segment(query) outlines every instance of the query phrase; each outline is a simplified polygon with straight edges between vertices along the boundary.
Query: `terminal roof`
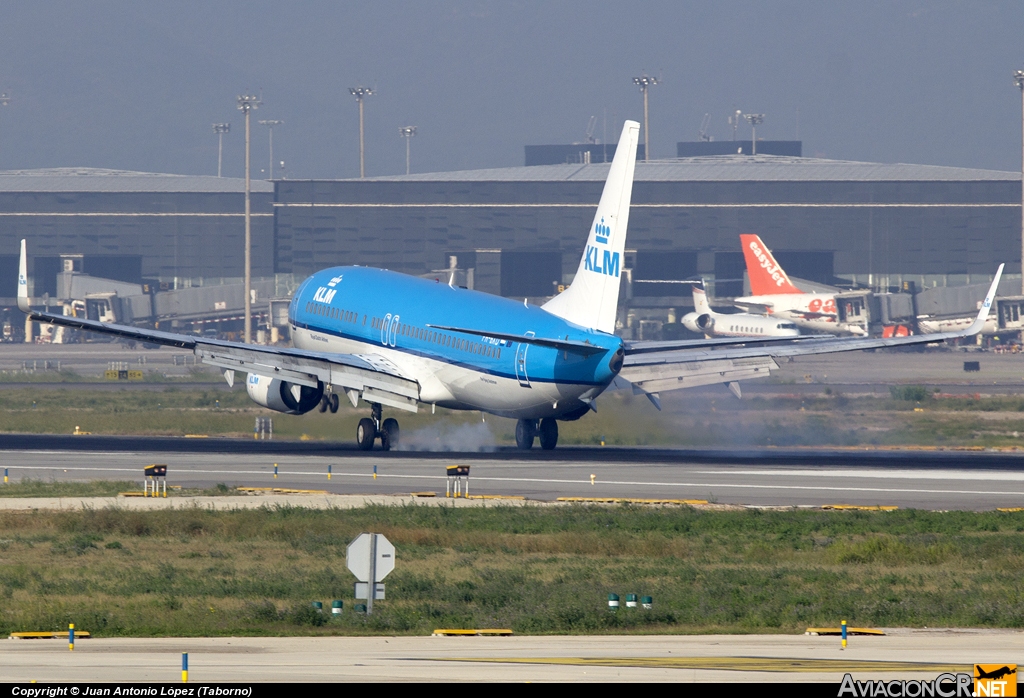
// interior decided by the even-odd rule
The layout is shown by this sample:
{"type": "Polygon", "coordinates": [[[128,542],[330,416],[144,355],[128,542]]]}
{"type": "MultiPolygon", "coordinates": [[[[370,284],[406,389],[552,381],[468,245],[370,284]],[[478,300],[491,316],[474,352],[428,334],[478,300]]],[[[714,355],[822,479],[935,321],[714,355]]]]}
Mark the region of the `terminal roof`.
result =
{"type": "MultiPolygon", "coordinates": [[[[664,159],[636,163],[635,181],[667,182],[678,181],[826,181],[1020,181],[1021,173],[932,165],[875,163],[772,155],[723,155],[664,159]]],[[[404,175],[369,178],[362,181],[392,181],[397,182],[428,181],[444,182],[465,181],[507,181],[511,182],[562,181],[602,181],[606,179],[610,163],[529,166],[404,175]]]]}
{"type": "MultiPolygon", "coordinates": [[[[192,193],[244,193],[244,179],[201,175],[184,175],[140,172],[95,168],[69,168],[36,169],[0,171],[0,193],[11,192],[32,192],[36,193],[57,192],[76,192],[131,193],[135,192],[192,193]]],[[[265,180],[252,179],[251,192],[261,194],[273,194],[273,184],[265,180]]]]}

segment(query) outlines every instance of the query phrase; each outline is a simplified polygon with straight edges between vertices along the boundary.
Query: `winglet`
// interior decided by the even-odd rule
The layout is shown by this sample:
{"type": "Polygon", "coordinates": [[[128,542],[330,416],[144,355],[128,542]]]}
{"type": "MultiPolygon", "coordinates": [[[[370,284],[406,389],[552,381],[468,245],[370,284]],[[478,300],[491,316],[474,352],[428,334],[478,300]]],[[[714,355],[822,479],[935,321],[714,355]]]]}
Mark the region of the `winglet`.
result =
{"type": "Polygon", "coordinates": [[[27,263],[26,240],[22,238],[20,248],[19,271],[17,295],[19,309],[26,313],[30,312],[30,308],[27,281],[27,263]]]}
{"type": "Polygon", "coordinates": [[[971,336],[976,335],[981,332],[988,317],[1001,277],[1005,264],[1001,264],[998,268],[994,279],[982,304],[977,317],[970,327],[963,333],[963,336],[971,336]]]}

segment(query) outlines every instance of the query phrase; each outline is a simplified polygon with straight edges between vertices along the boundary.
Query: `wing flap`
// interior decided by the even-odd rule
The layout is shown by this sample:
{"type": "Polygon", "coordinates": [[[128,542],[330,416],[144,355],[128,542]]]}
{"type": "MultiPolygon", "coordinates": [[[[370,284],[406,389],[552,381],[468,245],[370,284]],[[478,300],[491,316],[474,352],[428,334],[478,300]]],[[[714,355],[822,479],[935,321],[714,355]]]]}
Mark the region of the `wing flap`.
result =
{"type": "Polygon", "coordinates": [[[729,359],[700,360],[681,363],[666,363],[646,365],[625,366],[620,373],[621,377],[648,393],[657,393],[663,391],[770,376],[770,370],[778,369],[778,365],[773,358],[766,356],[745,358],[729,359]]]}

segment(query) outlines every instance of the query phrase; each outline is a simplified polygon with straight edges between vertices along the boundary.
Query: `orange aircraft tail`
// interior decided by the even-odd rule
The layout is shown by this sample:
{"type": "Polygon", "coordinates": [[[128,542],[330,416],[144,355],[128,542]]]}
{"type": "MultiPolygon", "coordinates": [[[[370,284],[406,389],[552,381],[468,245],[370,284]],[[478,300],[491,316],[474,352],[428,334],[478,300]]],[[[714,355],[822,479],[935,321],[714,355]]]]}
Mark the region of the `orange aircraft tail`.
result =
{"type": "Polygon", "coordinates": [[[741,244],[750,281],[751,295],[758,296],[780,294],[798,294],[803,292],[793,285],[784,271],[776,261],[770,251],[763,243],[758,235],[750,234],[740,234],[741,244]]]}

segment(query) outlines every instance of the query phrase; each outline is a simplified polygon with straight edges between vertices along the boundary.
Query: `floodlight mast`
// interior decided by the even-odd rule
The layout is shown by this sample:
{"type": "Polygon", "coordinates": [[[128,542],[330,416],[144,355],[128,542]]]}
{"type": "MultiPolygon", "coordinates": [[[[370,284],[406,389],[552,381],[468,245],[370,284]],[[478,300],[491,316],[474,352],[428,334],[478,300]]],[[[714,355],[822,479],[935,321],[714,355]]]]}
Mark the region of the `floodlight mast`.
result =
{"type": "Polygon", "coordinates": [[[245,117],[245,242],[244,267],[244,343],[251,343],[251,211],[250,136],[251,138],[250,117],[251,110],[258,108],[262,103],[260,98],[254,95],[242,95],[237,98],[238,109],[242,111],[245,117]]]}
{"type": "Polygon", "coordinates": [[[406,143],[406,175],[410,174],[410,140],[416,135],[417,127],[415,126],[407,126],[399,128],[400,137],[404,138],[406,143]]]}
{"type": "Polygon", "coordinates": [[[259,124],[267,126],[269,130],[269,155],[268,176],[268,180],[273,180],[274,159],[273,156],[273,128],[276,126],[285,124],[283,120],[258,120],[259,124]]]}
{"type": "Polygon", "coordinates": [[[659,83],[658,79],[644,74],[639,77],[633,77],[634,84],[638,85],[643,96],[644,114],[644,142],[645,146],[644,161],[649,161],[650,148],[649,147],[649,127],[648,92],[650,87],[659,83]]]}
{"type": "Polygon", "coordinates": [[[10,92],[0,92],[0,106],[7,106],[10,102],[10,92]]]}
{"type": "Polygon", "coordinates": [[[359,113],[359,145],[360,167],[360,178],[365,178],[364,141],[364,98],[374,94],[373,89],[360,86],[355,88],[349,88],[350,94],[355,97],[358,103],[359,113]]]}
{"type": "Polygon", "coordinates": [[[1021,92],[1022,98],[1022,190],[1021,194],[1022,198],[1021,210],[1022,222],[1021,238],[1022,260],[1022,293],[1024,293],[1024,70],[1018,70],[1014,72],[1014,82],[1021,92]]]}
{"type": "Polygon", "coordinates": [[[219,179],[222,175],[222,164],[223,142],[223,134],[230,132],[230,123],[214,123],[212,126],[214,133],[218,135],[218,162],[217,175],[219,179]]]}
{"type": "Polygon", "coordinates": [[[756,126],[764,122],[765,114],[744,114],[743,117],[752,127],[752,155],[756,155],[756,126]]]}

